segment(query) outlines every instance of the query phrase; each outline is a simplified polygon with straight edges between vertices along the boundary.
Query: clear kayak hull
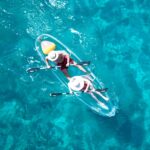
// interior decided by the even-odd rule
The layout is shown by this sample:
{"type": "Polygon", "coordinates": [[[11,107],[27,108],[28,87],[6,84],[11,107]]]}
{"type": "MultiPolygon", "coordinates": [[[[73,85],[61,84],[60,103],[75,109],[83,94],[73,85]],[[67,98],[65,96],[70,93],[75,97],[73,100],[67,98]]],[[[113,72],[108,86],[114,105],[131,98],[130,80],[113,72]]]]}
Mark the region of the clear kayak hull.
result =
{"type": "MultiPolygon", "coordinates": [[[[98,93],[100,94],[93,93],[93,95],[87,94],[78,94],[80,93],[75,94],[76,98],[79,100],[89,108],[96,113],[100,115],[105,116],[111,117],[115,115],[117,107],[111,100],[106,92],[103,93],[98,93]]],[[[44,40],[45,40],[56,43],[57,48],[55,49],[60,50],[64,50],[68,53],[70,54],[71,58],[77,62],[83,62],[76,54],[60,41],[58,39],[51,35],[47,34],[43,34],[38,37],[37,38],[35,42],[35,49],[40,57],[41,61],[43,61],[44,64],[45,62],[45,56],[42,51],[41,46],[41,41],[44,40]]],[[[100,89],[104,88],[103,85],[103,84],[92,72],[89,66],[85,66],[87,67],[83,67],[91,74],[87,75],[83,75],[84,78],[84,76],[90,79],[96,89],[100,89]]],[[[62,71],[57,71],[51,70],[51,71],[54,75],[60,82],[62,84],[68,89],[68,82],[64,77],[62,73],[59,73],[62,71]]],[[[71,74],[72,76],[76,76],[76,74],[71,74]]]]}

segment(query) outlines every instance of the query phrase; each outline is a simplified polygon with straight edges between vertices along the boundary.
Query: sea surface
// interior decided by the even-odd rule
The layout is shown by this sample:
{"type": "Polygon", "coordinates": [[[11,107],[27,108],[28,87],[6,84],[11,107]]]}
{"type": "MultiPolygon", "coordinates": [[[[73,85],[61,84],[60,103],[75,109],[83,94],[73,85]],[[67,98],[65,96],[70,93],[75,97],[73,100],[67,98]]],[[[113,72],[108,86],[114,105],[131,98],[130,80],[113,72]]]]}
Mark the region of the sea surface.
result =
{"type": "Polygon", "coordinates": [[[150,0],[1,0],[0,3],[0,150],[150,150],[150,0]],[[63,85],[48,71],[40,71],[33,74],[26,73],[26,69],[32,66],[40,65],[41,61],[35,50],[35,41],[37,37],[43,33],[50,34],[56,37],[70,48],[82,59],[89,60],[92,62],[91,67],[96,76],[102,80],[105,86],[109,88],[108,94],[113,95],[118,101],[118,109],[114,117],[106,117],[95,114],[73,96],[57,97],[54,98],[49,96],[49,92],[62,90],[63,85]]]}

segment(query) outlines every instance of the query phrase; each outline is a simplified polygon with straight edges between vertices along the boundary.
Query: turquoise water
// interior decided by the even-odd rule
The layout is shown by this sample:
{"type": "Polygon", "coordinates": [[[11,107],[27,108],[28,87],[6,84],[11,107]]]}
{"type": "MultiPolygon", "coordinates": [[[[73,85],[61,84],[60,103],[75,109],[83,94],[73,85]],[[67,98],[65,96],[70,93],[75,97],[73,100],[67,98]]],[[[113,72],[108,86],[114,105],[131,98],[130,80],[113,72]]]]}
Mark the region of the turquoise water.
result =
{"type": "Polygon", "coordinates": [[[149,101],[150,93],[150,35],[150,0],[81,0],[60,1],[52,0],[31,0],[33,1],[2,0],[0,3],[0,18],[1,22],[0,27],[0,45],[1,49],[0,58],[0,120],[0,149],[9,150],[100,150],[149,150],[150,144],[150,136],[149,132],[150,118],[150,105],[149,101]],[[103,82],[109,89],[109,95],[115,99],[119,100],[119,108],[117,114],[113,117],[109,118],[100,116],[91,111],[74,97],[66,97],[52,98],[48,96],[49,91],[62,89],[63,87],[53,75],[48,72],[38,72],[30,75],[25,72],[27,68],[32,66],[41,65],[40,59],[34,50],[35,38],[44,33],[51,34],[58,38],[80,56],[81,59],[92,60],[91,69],[103,82]]]}

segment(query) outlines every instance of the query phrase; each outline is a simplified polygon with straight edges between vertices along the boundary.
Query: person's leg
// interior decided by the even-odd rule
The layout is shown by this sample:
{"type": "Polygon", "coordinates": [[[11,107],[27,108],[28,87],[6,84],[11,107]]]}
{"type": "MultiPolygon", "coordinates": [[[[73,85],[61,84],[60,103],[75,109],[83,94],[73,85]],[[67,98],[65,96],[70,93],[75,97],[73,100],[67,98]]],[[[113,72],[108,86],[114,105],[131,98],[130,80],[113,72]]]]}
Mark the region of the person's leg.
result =
{"type": "Polygon", "coordinates": [[[93,90],[93,92],[97,94],[107,101],[109,100],[109,98],[103,95],[102,95],[100,91],[93,90]]]}
{"type": "Polygon", "coordinates": [[[92,93],[90,93],[90,94],[95,101],[102,107],[105,109],[108,109],[108,107],[103,103],[98,100],[96,96],[92,93]]]}
{"type": "Polygon", "coordinates": [[[77,63],[75,61],[71,60],[70,64],[71,64],[76,67],[80,70],[85,73],[87,73],[87,72],[81,65],[77,65],[77,63]]]}
{"type": "Polygon", "coordinates": [[[71,77],[69,74],[67,69],[63,69],[62,71],[67,78],[69,81],[71,77]]]}

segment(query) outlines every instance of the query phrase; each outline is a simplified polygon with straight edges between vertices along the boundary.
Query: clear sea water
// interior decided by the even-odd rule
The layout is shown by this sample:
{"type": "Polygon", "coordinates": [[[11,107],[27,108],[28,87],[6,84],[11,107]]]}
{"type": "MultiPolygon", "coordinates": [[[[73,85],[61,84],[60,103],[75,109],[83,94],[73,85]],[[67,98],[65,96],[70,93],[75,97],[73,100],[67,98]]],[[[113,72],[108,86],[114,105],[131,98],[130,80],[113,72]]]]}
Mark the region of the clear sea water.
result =
{"type": "Polygon", "coordinates": [[[0,46],[1,50],[0,55],[0,150],[150,150],[150,52],[150,0],[32,0],[28,1],[24,0],[0,0],[0,46]],[[51,34],[58,38],[80,56],[80,58],[92,61],[92,70],[103,82],[109,89],[110,94],[113,94],[119,101],[119,108],[115,116],[110,118],[100,116],[92,112],[84,105],[75,98],[67,97],[52,98],[48,96],[49,91],[54,90],[60,91],[62,85],[48,72],[42,71],[29,76],[25,71],[28,67],[40,64],[40,60],[34,49],[34,44],[36,37],[44,33],[51,34]]]}

